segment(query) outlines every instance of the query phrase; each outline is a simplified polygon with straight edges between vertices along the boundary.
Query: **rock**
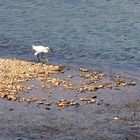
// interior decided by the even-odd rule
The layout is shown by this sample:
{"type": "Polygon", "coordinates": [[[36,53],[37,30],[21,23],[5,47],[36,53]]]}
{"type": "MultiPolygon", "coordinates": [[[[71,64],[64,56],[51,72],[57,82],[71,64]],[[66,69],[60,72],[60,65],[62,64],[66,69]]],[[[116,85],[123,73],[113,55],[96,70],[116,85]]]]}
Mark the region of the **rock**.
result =
{"type": "Polygon", "coordinates": [[[89,72],[89,70],[84,68],[79,68],[79,71],[85,72],[89,72]]]}
{"type": "Polygon", "coordinates": [[[58,105],[58,107],[63,108],[65,107],[64,103],[60,103],[56,105],[58,105]]]}
{"type": "Polygon", "coordinates": [[[99,85],[98,88],[103,88],[104,86],[103,85],[99,85]]]}
{"type": "Polygon", "coordinates": [[[14,109],[13,108],[9,108],[9,111],[13,111],[14,109]]]}
{"type": "Polygon", "coordinates": [[[60,102],[65,102],[67,100],[65,99],[60,99],[60,102]]]}
{"type": "Polygon", "coordinates": [[[119,120],[119,118],[117,117],[113,117],[113,120],[119,120]]]}
{"type": "Polygon", "coordinates": [[[135,84],[137,83],[133,81],[128,84],[134,86],[137,85],[135,84]]]}
{"type": "Polygon", "coordinates": [[[72,75],[68,75],[67,78],[73,78],[73,76],[72,75]]]}
{"type": "Polygon", "coordinates": [[[80,98],[80,101],[86,101],[86,98],[80,98]]]}
{"type": "Polygon", "coordinates": [[[42,101],[46,101],[46,98],[42,98],[42,101]]]}

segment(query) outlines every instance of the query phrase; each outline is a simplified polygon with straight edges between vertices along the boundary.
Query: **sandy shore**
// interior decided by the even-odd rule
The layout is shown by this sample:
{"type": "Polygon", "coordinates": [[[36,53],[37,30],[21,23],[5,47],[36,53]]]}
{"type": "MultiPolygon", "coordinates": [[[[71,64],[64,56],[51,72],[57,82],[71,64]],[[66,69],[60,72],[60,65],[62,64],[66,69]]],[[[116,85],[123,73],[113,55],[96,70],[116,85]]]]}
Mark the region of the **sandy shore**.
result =
{"type": "Polygon", "coordinates": [[[91,69],[68,66],[57,66],[25,61],[12,59],[2,59],[1,57],[0,62],[0,117],[0,139],[9,139],[7,140],[16,139],[45,139],[60,140],[83,140],[87,139],[92,140],[106,140],[118,139],[122,140],[127,139],[140,139],[139,132],[140,128],[139,115],[140,104],[139,99],[139,81],[118,75],[110,75],[105,72],[94,71],[91,69]]]}

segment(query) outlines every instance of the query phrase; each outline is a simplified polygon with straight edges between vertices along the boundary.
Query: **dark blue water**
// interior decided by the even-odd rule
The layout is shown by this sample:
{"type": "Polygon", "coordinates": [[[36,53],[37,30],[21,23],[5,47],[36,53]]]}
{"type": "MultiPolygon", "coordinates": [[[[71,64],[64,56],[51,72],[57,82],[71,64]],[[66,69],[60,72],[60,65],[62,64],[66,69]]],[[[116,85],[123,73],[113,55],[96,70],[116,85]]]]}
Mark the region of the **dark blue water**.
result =
{"type": "Polygon", "coordinates": [[[31,46],[32,44],[50,46],[54,51],[47,56],[50,62],[78,64],[87,66],[105,68],[105,69],[125,72],[136,73],[140,73],[140,0],[21,0],[23,1],[15,0],[0,0],[0,57],[9,57],[21,59],[35,60],[31,46]]]}

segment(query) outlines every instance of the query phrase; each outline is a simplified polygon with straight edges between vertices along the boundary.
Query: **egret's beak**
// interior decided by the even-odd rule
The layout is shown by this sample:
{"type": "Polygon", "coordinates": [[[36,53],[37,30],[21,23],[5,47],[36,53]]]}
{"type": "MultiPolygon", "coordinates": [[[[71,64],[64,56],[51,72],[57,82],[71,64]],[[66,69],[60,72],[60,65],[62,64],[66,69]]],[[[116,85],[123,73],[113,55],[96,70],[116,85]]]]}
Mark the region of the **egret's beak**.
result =
{"type": "Polygon", "coordinates": [[[54,52],[54,51],[51,47],[49,50],[50,52],[54,52]]]}

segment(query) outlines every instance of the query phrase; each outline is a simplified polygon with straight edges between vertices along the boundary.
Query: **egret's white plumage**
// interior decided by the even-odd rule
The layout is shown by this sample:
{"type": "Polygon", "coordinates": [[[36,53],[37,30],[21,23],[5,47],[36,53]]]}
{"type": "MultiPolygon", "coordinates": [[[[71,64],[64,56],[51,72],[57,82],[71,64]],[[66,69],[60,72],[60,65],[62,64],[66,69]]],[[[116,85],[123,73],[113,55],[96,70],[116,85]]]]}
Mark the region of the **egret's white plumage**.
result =
{"type": "Polygon", "coordinates": [[[39,46],[32,45],[33,50],[37,51],[33,54],[36,55],[42,53],[48,53],[49,49],[49,47],[39,46]]]}
{"type": "Polygon", "coordinates": [[[48,53],[49,49],[49,47],[42,46],[38,46],[32,45],[32,49],[36,51],[36,52],[33,54],[37,56],[39,61],[40,61],[39,56],[39,54],[42,54],[42,59],[43,57],[44,52],[45,53],[48,53]]]}

